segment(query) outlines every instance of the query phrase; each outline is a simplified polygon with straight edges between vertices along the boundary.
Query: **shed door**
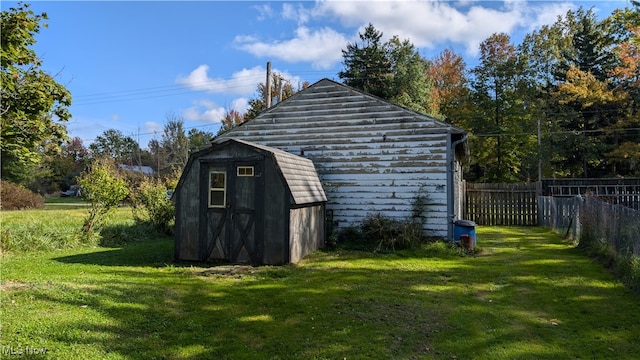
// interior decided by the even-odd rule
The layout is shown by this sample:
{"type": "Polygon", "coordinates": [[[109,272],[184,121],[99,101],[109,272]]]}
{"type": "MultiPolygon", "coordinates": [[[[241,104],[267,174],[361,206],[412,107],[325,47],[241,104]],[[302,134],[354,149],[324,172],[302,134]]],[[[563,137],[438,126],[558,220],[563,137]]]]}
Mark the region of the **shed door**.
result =
{"type": "Polygon", "coordinates": [[[256,224],[262,222],[257,219],[256,204],[263,202],[264,194],[258,189],[261,183],[262,161],[228,161],[223,164],[219,163],[211,164],[205,172],[207,185],[205,198],[207,229],[201,233],[201,260],[218,259],[233,262],[248,262],[256,264],[261,263],[263,258],[262,235],[256,231],[256,224]]]}

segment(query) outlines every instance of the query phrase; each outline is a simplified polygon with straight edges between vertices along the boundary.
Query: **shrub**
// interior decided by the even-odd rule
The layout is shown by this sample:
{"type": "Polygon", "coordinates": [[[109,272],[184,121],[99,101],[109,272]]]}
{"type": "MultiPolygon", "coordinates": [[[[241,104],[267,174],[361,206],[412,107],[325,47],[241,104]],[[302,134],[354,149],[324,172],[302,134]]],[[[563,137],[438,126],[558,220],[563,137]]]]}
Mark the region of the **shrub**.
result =
{"type": "Polygon", "coordinates": [[[83,230],[89,239],[101,229],[105,219],[111,211],[117,207],[129,194],[129,189],[125,180],[121,178],[113,162],[108,159],[97,159],[92,165],[89,171],[82,174],[79,180],[79,183],[87,200],[91,203],[88,214],[83,226],[83,230]]]}
{"type": "Polygon", "coordinates": [[[167,187],[162,181],[154,179],[145,179],[134,192],[132,198],[133,208],[133,215],[135,220],[142,223],[150,223],[156,229],[166,234],[172,234],[173,227],[175,219],[175,205],[170,199],[167,193],[167,187]]]}
{"type": "Polygon", "coordinates": [[[344,229],[336,235],[332,235],[329,240],[329,245],[335,246],[339,245],[345,248],[378,252],[383,252],[414,248],[419,245],[430,241],[425,235],[423,228],[426,221],[425,215],[430,204],[429,194],[425,194],[421,186],[411,203],[411,216],[406,219],[400,220],[386,216],[381,213],[377,213],[367,216],[358,227],[349,227],[344,229]]]}
{"type": "Polygon", "coordinates": [[[422,232],[422,227],[420,223],[410,220],[402,221],[377,213],[366,218],[361,225],[362,233],[365,237],[374,238],[377,244],[374,251],[390,251],[410,248],[420,243],[423,237],[422,232]]]}
{"type": "Polygon", "coordinates": [[[19,185],[3,180],[0,183],[0,208],[3,210],[17,210],[43,208],[44,206],[44,201],[43,197],[19,185]]]}
{"type": "Polygon", "coordinates": [[[629,252],[627,255],[621,256],[617,259],[616,266],[616,272],[620,277],[624,283],[637,293],[640,293],[640,257],[635,256],[629,252]]]}

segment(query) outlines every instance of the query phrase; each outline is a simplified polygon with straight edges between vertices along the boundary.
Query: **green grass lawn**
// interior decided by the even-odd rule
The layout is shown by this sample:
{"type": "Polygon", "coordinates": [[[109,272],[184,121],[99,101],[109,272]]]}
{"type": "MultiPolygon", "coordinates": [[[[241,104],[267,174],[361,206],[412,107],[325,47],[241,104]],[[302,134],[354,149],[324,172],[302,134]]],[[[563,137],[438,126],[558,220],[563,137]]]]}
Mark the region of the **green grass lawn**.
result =
{"type": "Polygon", "coordinates": [[[474,257],[455,256],[442,245],[433,245],[420,250],[390,254],[376,254],[341,250],[316,252],[297,265],[278,267],[236,267],[172,262],[173,241],[170,237],[133,242],[121,247],[83,247],[75,249],[4,254],[2,261],[1,286],[2,359],[11,351],[27,353],[33,358],[70,359],[496,359],[635,359],[640,353],[640,298],[622,285],[608,271],[545,229],[535,228],[477,228],[482,253],[474,257]]]}

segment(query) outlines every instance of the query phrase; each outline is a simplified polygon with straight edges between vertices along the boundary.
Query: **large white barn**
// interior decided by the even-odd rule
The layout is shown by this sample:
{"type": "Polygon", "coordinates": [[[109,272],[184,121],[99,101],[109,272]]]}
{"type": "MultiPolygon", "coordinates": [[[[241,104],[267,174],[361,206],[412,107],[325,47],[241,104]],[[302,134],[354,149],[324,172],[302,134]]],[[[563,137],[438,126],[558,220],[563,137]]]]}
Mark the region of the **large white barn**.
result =
{"type": "Polygon", "coordinates": [[[453,235],[453,222],[462,216],[462,177],[461,162],[467,155],[465,130],[328,79],[323,79],[289,98],[273,106],[254,118],[214,139],[214,143],[232,138],[279,149],[312,160],[322,183],[328,200],[326,204],[327,217],[337,229],[360,223],[366,216],[377,213],[400,219],[410,218],[412,209],[412,202],[419,194],[427,197],[428,202],[423,215],[426,219],[424,230],[426,235],[451,239],[453,235]]]}

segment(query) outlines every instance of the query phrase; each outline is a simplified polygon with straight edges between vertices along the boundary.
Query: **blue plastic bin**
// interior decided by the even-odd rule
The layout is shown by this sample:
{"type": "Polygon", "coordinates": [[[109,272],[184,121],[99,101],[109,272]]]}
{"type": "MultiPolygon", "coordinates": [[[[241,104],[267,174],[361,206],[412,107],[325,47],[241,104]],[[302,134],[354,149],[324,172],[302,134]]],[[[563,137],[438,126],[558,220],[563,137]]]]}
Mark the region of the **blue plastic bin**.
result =
{"type": "Polygon", "coordinates": [[[460,243],[460,236],[465,234],[470,236],[473,240],[473,245],[476,246],[477,241],[475,227],[478,225],[474,222],[469,220],[456,220],[454,223],[454,240],[456,243],[460,243]]]}

